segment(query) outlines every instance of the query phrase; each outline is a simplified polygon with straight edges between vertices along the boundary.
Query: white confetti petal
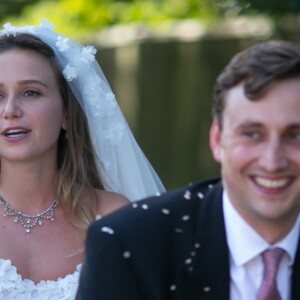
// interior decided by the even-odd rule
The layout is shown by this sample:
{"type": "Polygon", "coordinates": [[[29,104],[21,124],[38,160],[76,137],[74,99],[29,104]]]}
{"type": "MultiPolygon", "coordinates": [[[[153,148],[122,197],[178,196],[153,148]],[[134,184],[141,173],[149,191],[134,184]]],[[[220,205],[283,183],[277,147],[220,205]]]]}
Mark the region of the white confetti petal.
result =
{"type": "Polygon", "coordinates": [[[189,191],[187,191],[185,192],[183,197],[187,200],[190,200],[191,198],[191,192],[189,191]]]}
{"type": "Polygon", "coordinates": [[[183,221],[188,221],[190,218],[190,216],[188,215],[184,215],[182,218],[183,221]]]}
{"type": "Polygon", "coordinates": [[[173,291],[177,290],[176,289],[176,285],[174,284],[170,286],[170,290],[173,291]]]}
{"type": "Polygon", "coordinates": [[[131,253],[129,251],[125,251],[123,254],[123,257],[126,258],[126,259],[131,257],[131,253]]]}
{"type": "Polygon", "coordinates": [[[147,210],[149,208],[147,204],[142,204],[142,209],[147,210]]]}
{"type": "Polygon", "coordinates": [[[191,264],[192,263],[192,259],[190,258],[189,258],[185,260],[185,264],[191,264]]]}
{"type": "Polygon", "coordinates": [[[137,208],[138,206],[138,204],[137,203],[133,203],[132,206],[133,208],[137,208]]]}
{"type": "Polygon", "coordinates": [[[205,198],[204,197],[203,193],[200,192],[196,195],[201,199],[205,198]]]}
{"type": "Polygon", "coordinates": [[[162,211],[162,213],[167,215],[170,214],[170,210],[168,209],[163,208],[162,211]]]}
{"type": "Polygon", "coordinates": [[[112,228],[104,226],[104,227],[101,228],[101,231],[104,232],[105,232],[112,235],[113,233],[114,235],[114,230],[112,228]]]}

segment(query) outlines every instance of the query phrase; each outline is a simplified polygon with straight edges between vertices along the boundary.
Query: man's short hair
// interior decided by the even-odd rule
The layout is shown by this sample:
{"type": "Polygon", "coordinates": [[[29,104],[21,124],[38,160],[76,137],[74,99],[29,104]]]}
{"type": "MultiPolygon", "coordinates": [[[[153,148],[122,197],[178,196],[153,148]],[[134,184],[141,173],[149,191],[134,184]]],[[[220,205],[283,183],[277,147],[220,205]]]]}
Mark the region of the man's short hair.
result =
{"type": "Polygon", "coordinates": [[[219,76],[214,89],[212,110],[214,118],[217,118],[220,128],[222,125],[222,116],[225,105],[225,96],[228,91],[235,86],[243,82],[244,91],[246,96],[249,100],[258,100],[263,96],[274,81],[300,76],[300,45],[286,41],[273,40],[261,43],[251,47],[235,55],[219,76]]]}

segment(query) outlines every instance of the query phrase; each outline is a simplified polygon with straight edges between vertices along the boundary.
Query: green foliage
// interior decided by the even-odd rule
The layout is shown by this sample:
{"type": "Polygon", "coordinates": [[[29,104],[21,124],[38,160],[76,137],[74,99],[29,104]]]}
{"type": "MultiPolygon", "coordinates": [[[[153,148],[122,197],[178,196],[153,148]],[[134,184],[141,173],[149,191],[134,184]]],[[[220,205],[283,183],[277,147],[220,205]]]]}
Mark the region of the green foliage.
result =
{"type": "Polygon", "coordinates": [[[267,15],[277,20],[287,15],[296,15],[300,13],[300,0],[212,0],[218,8],[217,10],[219,14],[223,14],[226,15],[227,13],[232,14],[232,10],[240,15],[253,15],[262,14],[267,15]]]}
{"type": "Polygon", "coordinates": [[[3,23],[8,21],[18,25],[27,23],[34,24],[38,23],[41,19],[45,18],[56,25],[57,30],[74,37],[84,36],[87,32],[91,32],[105,26],[133,22],[144,22],[150,24],[169,20],[178,19],[194,18],[209,19],[215,14],[214,10],[214,6],[211,0],[116,0],[43,0],[31,5],[27,5],[20,16],[10,16],[4,19],[3,23]]]}
{"type": "Polygon", "coordinates": [[[236,1],[239,2],[243,5],[245,5],[245,12],[250,12],[248,11],[264,13],[271,15],[277,16],[287,14],[285,13],[290,13],[295,14],[300,12],[300,1],[298,0],[250,0],[252,1],[247,0],[244,0],[240,1],[236,1]]]}
{"type": "Polygon", "coordinates": [[[121,24],[133,22],[143,22],[150,25],[165,21],[192,18],[201,19],[201,21],[207,21],[228,15],[235,16],[242,14],[264,13],[273,16],[278,16],[287,13],[300,13],[300,0],[187,0],[38,0],[0,0],[0,13],[2,16],[3,23],[8,21],[14,24],[23,24],[27,23],[34,24],[38,23],[41,19],[45,18],[54,23],[57,30],[76,38],[87,37],[87,32],[91,33],[95,30],[108,25],[121,24]],[[9,17],[3,18],[4,13],[9,17]]]}
{"type": "Polygon", "coordinates": [[[16,14],[14,15],[19,14],[26,5],[29,5],[37,2],[39,0],[1,0],[0,3],[0,17],[1,19],[5,17],[7,15],[16,14]]]}
{"type": "Polygon", "coordinates": [[[57,30],[64,33],[75,37],[79,37],[85,34],[86,31],[90,29],[103,26],[109,23],[108,1],[84,0],[47,0],[45,1],[40,1],[34,5],[27,5],[20,16],[12,16],[5,18],[3,22],[10,22],[15,25],[30,24],[35,24],[39,23],[41,19],[47,19],[55,24],[57,30]]]}

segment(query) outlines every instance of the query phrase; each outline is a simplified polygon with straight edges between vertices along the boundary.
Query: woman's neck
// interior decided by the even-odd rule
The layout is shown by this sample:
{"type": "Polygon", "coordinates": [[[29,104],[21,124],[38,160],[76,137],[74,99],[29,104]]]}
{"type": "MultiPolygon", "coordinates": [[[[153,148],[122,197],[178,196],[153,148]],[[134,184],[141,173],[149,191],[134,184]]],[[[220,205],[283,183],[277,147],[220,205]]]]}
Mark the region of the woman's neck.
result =
{"type": "Polygon", "coordinates": [[[56,194],[55,181],[57,172],[56,168],[49,165],[33,164],[7,164],[1,162],[0,185],[0,196],[15,208],[33,213],[38,213],[51,203],[57,195],[56,194]]]}

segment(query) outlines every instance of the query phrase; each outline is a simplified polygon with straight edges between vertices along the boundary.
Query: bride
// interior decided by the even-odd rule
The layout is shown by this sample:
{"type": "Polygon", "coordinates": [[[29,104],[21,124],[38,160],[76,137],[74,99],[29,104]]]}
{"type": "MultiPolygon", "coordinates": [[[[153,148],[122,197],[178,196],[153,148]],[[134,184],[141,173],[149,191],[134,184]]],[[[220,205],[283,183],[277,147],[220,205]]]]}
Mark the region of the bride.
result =
{"type": "Polygon", "coordinates": [[[51,24],[43,20],[39,25],[16,27],[6,24],[0,34],[0,160],[0,299],[15,299],[74,299],[78,283],[78,277],[84,253],[83,249],[86,229],[90,222],[119,208],[130,202],[164,191],[161,182],[138,146],[119,108],[112,92],[95,58],[96,49],[91,46],[84,47],[65,36],[54,32],[51,24]]]}

